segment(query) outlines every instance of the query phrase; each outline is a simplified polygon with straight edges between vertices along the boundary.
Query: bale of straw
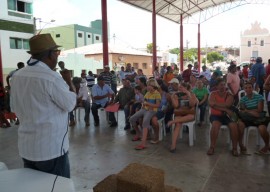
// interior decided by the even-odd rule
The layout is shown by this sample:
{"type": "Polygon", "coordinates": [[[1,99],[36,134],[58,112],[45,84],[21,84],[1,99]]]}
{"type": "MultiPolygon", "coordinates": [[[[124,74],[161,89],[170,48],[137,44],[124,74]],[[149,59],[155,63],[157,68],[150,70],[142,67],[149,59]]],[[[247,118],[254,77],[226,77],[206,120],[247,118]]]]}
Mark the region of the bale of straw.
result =
{"type": "Polygon", "coordinates": [[[164,183],[164,171],[159,169],[144,165],[138,163],[134,163],[129,165],[119,173],[117,175],[117,192],[164,192],[165,188],[164,183]]]}
{"type": "Polygon", "coordinates": [[[96,185],[93,189],[94,192],[117,192],[117,184],[116,180],[117,176],[114,174],[112,175],[111,175],[107,177],[96,185]]]}

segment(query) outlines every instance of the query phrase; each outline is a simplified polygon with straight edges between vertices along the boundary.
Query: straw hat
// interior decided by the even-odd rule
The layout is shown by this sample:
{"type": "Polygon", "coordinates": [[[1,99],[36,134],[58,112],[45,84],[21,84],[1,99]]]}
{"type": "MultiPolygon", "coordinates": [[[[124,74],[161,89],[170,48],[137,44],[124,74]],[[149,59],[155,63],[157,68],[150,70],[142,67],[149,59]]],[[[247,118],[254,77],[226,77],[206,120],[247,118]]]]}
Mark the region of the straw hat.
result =
{"type": "Polygon", "coordinates": [[[56,44],[50,34],[39,34],[37,35],[36,35],[31,38],[30,37],[29,43],[30,47],[30,51],[27,51],[27,53],[32,54],[36,54],[41,53],[45,51],[56,49],[57,48],[62,46],[56,45],[56,44]]]}

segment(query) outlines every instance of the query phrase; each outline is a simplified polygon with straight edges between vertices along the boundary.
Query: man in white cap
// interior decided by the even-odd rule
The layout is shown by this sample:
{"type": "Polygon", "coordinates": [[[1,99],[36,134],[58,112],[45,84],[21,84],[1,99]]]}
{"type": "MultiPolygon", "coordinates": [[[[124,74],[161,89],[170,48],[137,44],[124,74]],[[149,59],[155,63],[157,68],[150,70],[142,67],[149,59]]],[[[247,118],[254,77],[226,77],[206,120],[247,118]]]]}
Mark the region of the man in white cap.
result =
{"type": "Polygon", "coordinates": [[[179,80],[177,78],[173,78],[173,79],[169,81],[170,86],[169,87],[169,88],[170,91],[168,92],[173,93],[180,91],[178,90],[179,88],[179,80]]]}
{"type": "Polygon", "coordinates": [[[68,136],[68,113],[74,109],[76,102],[76,96],[74,87],[71,80],[71,76],[68,70],[61,71],[62,77],[54,70],[57,64],[58,55],[60,54],[59,46],[55,43],[50,34],[42,34],[33,36],[29,41],[31,50],[27,52],[32,55],[28,62],[28,66],[16,72],[13,76],[11,83],[11,107],[20,120],[20,125],[18,131],[18,141],[19,153],[22,158],[24,163],[24,167],[33,169],[61,176],[70,178],[70,170],[68,154],[69,145],[68,136]]]}

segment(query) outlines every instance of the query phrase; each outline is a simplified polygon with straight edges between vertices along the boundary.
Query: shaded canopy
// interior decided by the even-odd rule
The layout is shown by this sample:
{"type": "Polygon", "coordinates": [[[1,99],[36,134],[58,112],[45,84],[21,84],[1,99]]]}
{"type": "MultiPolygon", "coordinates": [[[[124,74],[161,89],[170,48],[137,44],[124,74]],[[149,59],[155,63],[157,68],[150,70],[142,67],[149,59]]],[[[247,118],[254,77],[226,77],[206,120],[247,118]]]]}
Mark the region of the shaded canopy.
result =
{"type": "MultiPolygon", "coordinates": [[[[257,3],[263,4],[267,0],[260,0],[262,1],[254,0],[156,0],[156,14],[160,16],[170,20],[177,23],[180,23],[180,16],[181,14],[186,21],[190,20],[189,22],[201,23],[211,18],[216,15],[229,10],[246,4],[257,3]]],[[[147,11],[152,12],[153,8],[152,0],[118,0],[131,5],[147,11]]]]}

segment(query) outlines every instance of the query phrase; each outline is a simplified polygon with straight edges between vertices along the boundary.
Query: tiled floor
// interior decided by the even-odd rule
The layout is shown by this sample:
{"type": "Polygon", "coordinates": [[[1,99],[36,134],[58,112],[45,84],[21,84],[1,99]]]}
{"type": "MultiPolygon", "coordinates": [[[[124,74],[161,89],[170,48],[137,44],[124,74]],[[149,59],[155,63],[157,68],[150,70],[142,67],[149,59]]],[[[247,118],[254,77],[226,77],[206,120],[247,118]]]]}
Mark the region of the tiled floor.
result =
{"type": "MultiPolygon", "coordinates": [[[[207,157],[209,124],[201,128],[196,127],[197,139],[193,147],[189,147],[188,142],[188,134],[184,132],[183,139],[178,141],[176,154],[169,153],[168,149],[171,139],[171,135],[167,135],[161,143],[154,145],[149,143],[148,148],[142,151],[133,150],[137,143],[131,141],[132,135],[128,132],[123,130],[124,126],[123,119],[124,115],[122,111],[119,114],[119,124],[117,128],[110,128],[105,119],[105,115],[104,111],[99,111],[102,121],[99,127],[94,127],[91,113],[91,127],[85,127],[83,120],[77,122],[75,127],[69,129],[71,174],[73,180],[77,191],[89,191],[97,183],[107,176],[118,172],[130,163],[135,162],[139,162],[165,170],[165,183],[179,187],[185,192],[270,192],[270,156],[261,156],[254,154],[258,147],[255,140],[256,136],[254,130],[250,136],[248,148],[252,155],[248,156],[233,157],[226,142],[228,134],[227,131],[220,131],[215,155],[207,157]]],[[[5,162],[9,169],[18,168],[22,167],[22,162],[18,154],[17,143],[17,125],[11,128],[5,129],[0,129],[0,161],[5,162]]]]}

